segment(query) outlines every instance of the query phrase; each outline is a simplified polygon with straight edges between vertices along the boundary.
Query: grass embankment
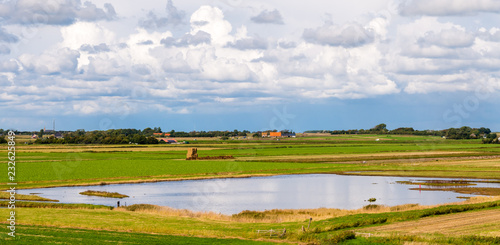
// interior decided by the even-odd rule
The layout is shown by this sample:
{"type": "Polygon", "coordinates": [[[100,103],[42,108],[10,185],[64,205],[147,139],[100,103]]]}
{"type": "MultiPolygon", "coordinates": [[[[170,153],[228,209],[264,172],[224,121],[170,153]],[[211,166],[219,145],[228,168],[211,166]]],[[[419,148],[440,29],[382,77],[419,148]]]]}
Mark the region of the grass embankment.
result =
{"type": "Polygon", "coordinates": [[[112,198],[125,198],[130,196],[122,194],[115,192],[97,191],[91,190],[86,190],[88,191],[81,192],[78,194],[92,196],[96,196],[112,198]]]}

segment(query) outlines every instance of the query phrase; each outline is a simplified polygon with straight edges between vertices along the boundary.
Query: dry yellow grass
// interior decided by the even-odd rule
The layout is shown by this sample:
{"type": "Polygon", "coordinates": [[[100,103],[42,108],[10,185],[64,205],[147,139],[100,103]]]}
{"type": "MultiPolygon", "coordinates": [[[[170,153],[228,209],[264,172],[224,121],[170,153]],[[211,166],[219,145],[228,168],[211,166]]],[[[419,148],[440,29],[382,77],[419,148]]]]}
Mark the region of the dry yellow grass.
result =
{"type": "MultiPolygon", "coordinates": [[[[237,215],[227,215],[211,212],[197,212],[184,209],[176,209],[164,206],[148,205],[148,209],[141,209],[135,210],[135,212],[159,215],[162,216],[171,216],[196,218],[220,221],[229,221],[251,223],[270,223],[291,222],[307,220],[312,217],[315,221],[356,214],[369,213],[399,212],[413,210],[421,210],[441,206],[443,205],[437,205],[423,206],[415,204],[406,204],[391,207],[387,206],[381,206],[371,209],[359,209],[351,210],[324,208],[312,209],[281,209],[262,211],[250,211],[254,214],[262,214],[253,216],[237,215]],[[260,218],[253,218],[258,215],[260,218]]],[[[450,203],[448,204],[472,204],[500,200],[500,196],[496,197],[473,197],[465,201],[450,203]]],[[[115,208],[116,211],[124,212],[128,212],[125,207],[115,208]]]]}

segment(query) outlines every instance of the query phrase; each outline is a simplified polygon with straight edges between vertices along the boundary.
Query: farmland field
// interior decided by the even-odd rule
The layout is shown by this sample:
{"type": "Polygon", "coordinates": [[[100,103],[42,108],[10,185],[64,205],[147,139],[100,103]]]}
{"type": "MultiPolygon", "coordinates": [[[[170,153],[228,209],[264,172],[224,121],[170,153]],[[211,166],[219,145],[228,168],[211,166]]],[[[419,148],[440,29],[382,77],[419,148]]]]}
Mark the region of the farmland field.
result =
{"type": "MultiPolygon", "coordinates": [[[[134,183],[156,181],[316,173],[398,176],[474,178],[500,180],[500,147],[496,145],[485,145],[479,140],[450,140],[429,136],[357,135],[328,136],[323,135],[281,139],[238,139],[230,140],[185,138],[190,144],[166,145],[24,145],[19,141],[16,149],[17,175],[18,188],[31,188],[119,183],[134,183]],[[191,147],[196,147],[200,157],[232,155],[235,159],[186,161],[186,150],[191,147]]],[[[341,242],[356,244],[367,244],[371,241],[383,244],[402,244],[409,242],[435,243],[440,242],[453,244],[465,242],[478,237],[478,244],[494,244],[500,239],[499,224],[490,214],[499,212],[500,202],[498,197],[468,200],[463,203],[439,207],[408,207],[400,208],[378,207],[353,211],[330,210],[280,211],[273,213],[251,212],[233,217],[214,214],[202,214],[185,211],[166,211],[160,207],[151,207],[133,211],[122,209],[107,210],[82,208],[76,209],[60,205],[56,208],[18,208],[18,241],[26,244],[58,242],[65,244],[78,244],[81,239],[98,242],[100,238],[110,241],[136,244],[143,239],[151,244],[174,243],[197,244],[241,244],[267,242],[308,243],[316,244],[341,242]],[[257,234],[257,230],[284,230],[288,231],[282,236],[264,236],[257,234]],[[472,228],[466,232],[452,225],[456,220],[462,220],[472,228]],[[431,230],[442,226],[450,229],[435,235],[431,230]],[[313,227],[303,230],[302,226],[308,227],[308,216],[314,217],[313,227]],[[482,213],[481,225],[471,220],[482,213]],[[374,234],[365,238],[364,233],[374,234]]],[[[13,242],[5,235],[7,231],[3,224],[1,242],[13,242]]],[[[8,217],[8,209],[0,209],[0,215],[8,217]]],[[[1,168],[0,173],[5,177],[7,168],[1,168]]],[[[6,147],[2,147],[1,154],[6,155],[6,147]]]]}

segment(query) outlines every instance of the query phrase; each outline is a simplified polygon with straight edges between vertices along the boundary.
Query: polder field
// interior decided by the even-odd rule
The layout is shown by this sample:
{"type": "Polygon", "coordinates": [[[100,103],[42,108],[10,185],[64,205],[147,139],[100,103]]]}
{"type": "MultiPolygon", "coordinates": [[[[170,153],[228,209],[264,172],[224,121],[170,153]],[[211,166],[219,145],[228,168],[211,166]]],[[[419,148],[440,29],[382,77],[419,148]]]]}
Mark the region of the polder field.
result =
{"type": "MultiPolygon", "coordinates": [[[[310,135],[302,137],[277,139],[254,139],[244,138],[229,140],[214,138],[184,138],[190,144],[168,145],[24,145],[22,137],[18,139],[16,150],[16,174],[17,188],[31,188],[86,185],[98,185],[192,179],[225,178],[290,174],[325,173],[363,175],[430,177],[476,178],[482,181],[500,181],[500,144],[482,144],[480,140],[449,140],[431,136],[364,135],[310,135]],[[200,157],[232,155],[235,159],[185,161],[187,148],[196,147],[200,157]]],[[[2,227],[0,238],[1,244],[208,244],[271,244],[275,243],[310,244],[500,244],[500,190],[469,187],[465,192],[486,195],[458,203],[435,206],[403,205],[394,207],[372,206],[357,210],[343,210],[324,208],[305,210],[289,210],[249,211],[234,215],[194,212],[150,205],[135,205],[117,208],[103,206],[39,202],[35,196],[18,196],[16,205],[17,237],[9,238],[6,226],[10,209],[0,209],[2,227]],[[263,235],[256,231],[272,229],[279,232],[263,235]],[[314,219],[309,228],[309,216],[314,219]]],[[[1,152],[7,163],[7,147],[4,143],[1,152]]],[[[1,176],[7,176],[7,167],[0,169],[1,176]]],[[[7,189],[6,177],[1,186],[7,189]]]]}

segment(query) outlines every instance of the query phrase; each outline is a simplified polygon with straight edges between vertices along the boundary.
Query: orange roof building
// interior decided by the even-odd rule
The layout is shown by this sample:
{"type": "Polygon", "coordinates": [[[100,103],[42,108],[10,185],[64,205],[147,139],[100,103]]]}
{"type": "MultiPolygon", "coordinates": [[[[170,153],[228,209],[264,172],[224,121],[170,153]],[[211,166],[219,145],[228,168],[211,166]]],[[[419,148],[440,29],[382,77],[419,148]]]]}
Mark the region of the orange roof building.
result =
{"type": "Polygon", "coordinates": [[[270,132],[270,137],[281,137],[282,136],[281,132],[270,132]]]}

